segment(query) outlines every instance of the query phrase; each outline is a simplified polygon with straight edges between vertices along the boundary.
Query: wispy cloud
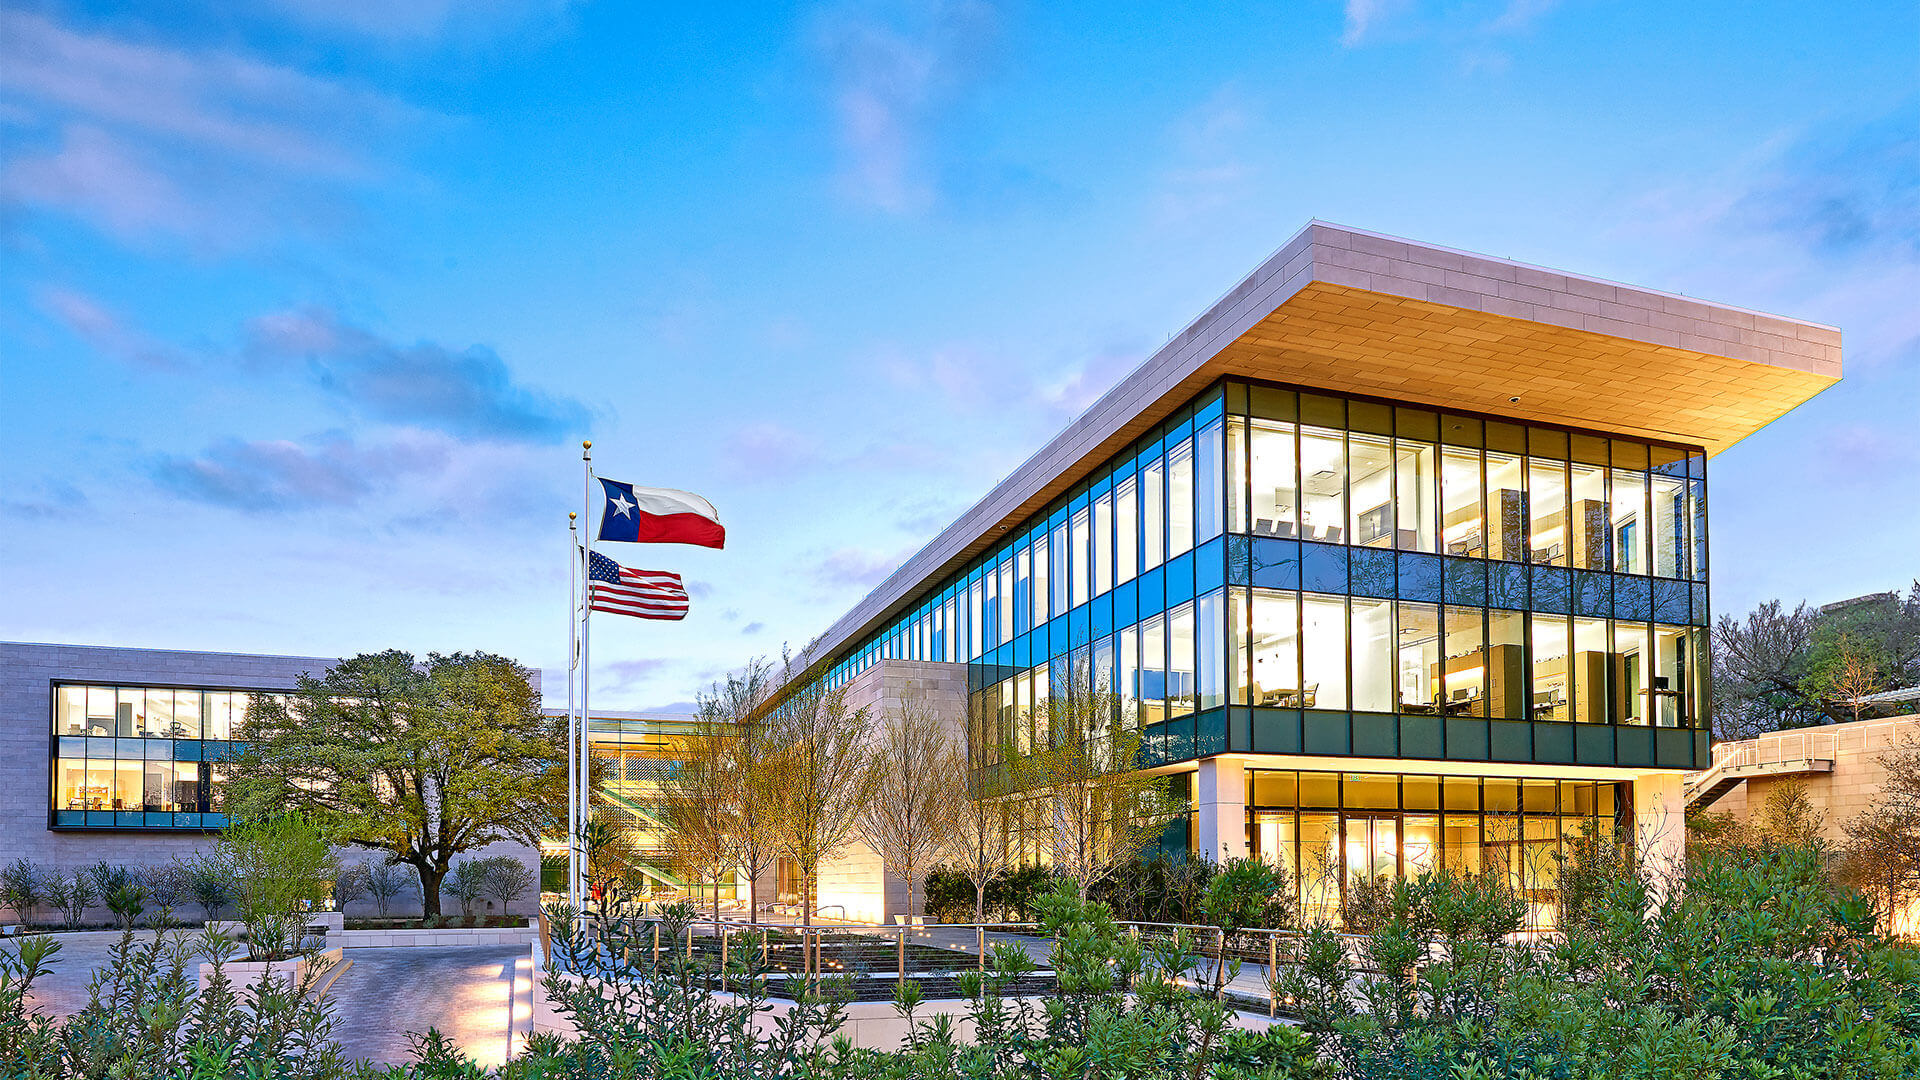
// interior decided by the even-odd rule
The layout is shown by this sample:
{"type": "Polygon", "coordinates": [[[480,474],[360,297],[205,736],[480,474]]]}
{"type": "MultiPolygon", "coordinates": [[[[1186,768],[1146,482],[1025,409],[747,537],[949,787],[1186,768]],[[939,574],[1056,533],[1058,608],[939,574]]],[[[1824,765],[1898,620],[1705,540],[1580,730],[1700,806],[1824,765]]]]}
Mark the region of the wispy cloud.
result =
{"type": "Polygon", "coordinates": [[[12,484],[9,494],[0,498],[0,516],[30,519],[56,519],[74,516],[88,510],[91,504],[85,493],[73,485],[63,481],[42,481],[37,483],[12,484]]]}
{"type": "Polygon", "coordinates": [[[362,445],[345,433],[333,432],[308,441],[222,439],[197,456],[163,455],[151,465],[150,475],[159,486],[182,498],[253,513],[277,512],[356,505],[400,475],[441,469],[447,462],[447,448],[417,441],[362,445]]]}
{"type": "Polygon", "coordinates": [[[38,291],[36,299],[41,309],[98,352],[131,366],[173,371],[187,367],[190,361],[186,354],[127,325],[118,314],[90,295],[62,287],[47,287],[38,291]]]}
{"type": "Polygon", "coordinates": [[[841,158],[838,180],[842,193],[852,202],[894,214],[912,214],[926,209],[937,199],[939,166],[930,159],[929,140],[953,103],[984,71],[997,35],[998,16],[993,6],[980,0],[935,0],[931,3],[898,7],[890,11],[839,9],[823,14],[817,21],[814,44],[829,73],[831,98],[841,158]]]}
{"type": "Polygon", "coordinates": [[[1345,0],[1341,44],[1350,49],[1389,37],[1400,39],[1435,37],[1463,46],[1469,67],[1494,68],[1503,67],[1507,59],[1489,43],[1531,30],[1541,18],[1558,6],[1559,0],[1470,0],[1442,5],[1427,5],[1418,0],[1345,0]]]}
{"type": "Polygon", "coordinates": [[[1344,24],[1341,43],[1350,48],[1359,45],[1379,24],[1395,15],[1412,7],[1411,0],[1345,0],[1344,11],[1344,24]]]}
{"type": "Polygon", "coordinates": [[[228,51],[186,49],[71,27],[39,13],[0,10],[0,105],[21,116],[0,169],[0,205],[56,211],[76,216],[105,232],[130,240],[172,234],[206,247],[242,242],[252,233],[323,220],[339,212],[320,205],[334,188],[368,183],[385,173],[374,149],[424,115],[385,95],[228,51]]]}
{"type": "Polygon", "coordinates": [[[811,437],[782,422],[762,421],[744,426],[726,441],[724,453],[729,466],[734,473],[743,479],[776,479],[790,477],[818,461],[821,452],[818,443],[811,437]]]}
{"type": "Polygon", "coordinates": [[[321,392],[346,408],[374,420],[427,427],[468,438],[539,443],[555,442],[584,431],[590,418],[587,408],[575,399],[550,395],[517,382],[503,360],[490,349],[477,344],[458,351],[430,341],[403,345],[346,322],[332,311],[314,307],[263,315],[249,324],[244,354],[250,363],[269,370],[298,364],[321,392]]]}
{"type": "Polygon", "coordinates": [[[1920,102],[1910,102],[1890,113],[1854,126],[1823,127],[1786,146],[1773,166],[1762,172],[1753,189],[1740,196],[1729,210],[1737,220],[1782,233],[1831,257],[1875,251],[1920,260],[1920,102]]]}
{"type": "Polygon", "coordinates": [[[891,574],[912,552],[901,552],[890,554],[857,547],[846,547],[831,552],[817,562],[811,570],[811,575],[816,582],[829,587],[870,589],[891,574]]]}
{"type": "Polygon", "coordinates": [[[562,16],[573,4],[568,0],[384,0],[380,3],[346,2],[335,0],[272,0],[272,6],[306,25],[372,38],[401,42],[415,42],[449,36],[469,38],[493,35],[523,28],[529,24],[562,16]]]}

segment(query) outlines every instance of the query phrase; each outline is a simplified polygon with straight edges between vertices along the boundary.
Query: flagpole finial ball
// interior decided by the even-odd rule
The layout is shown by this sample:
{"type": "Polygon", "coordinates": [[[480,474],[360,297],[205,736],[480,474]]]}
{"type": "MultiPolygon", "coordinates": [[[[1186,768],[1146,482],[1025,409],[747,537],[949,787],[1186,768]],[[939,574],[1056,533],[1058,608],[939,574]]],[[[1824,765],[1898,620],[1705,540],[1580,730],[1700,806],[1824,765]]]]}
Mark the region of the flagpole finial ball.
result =
{"type": "Polygon", "coordinates": [[[571,521],[577,520],[578,515],[577,512],[571,512],[570,510],[569,515],[570,522],[571,521]]]}
{"type": "Polygon", "coordinates": [[[591,440],[585,440],[582,444],[584,449],[590,449],[592,445],[591,440]]]}

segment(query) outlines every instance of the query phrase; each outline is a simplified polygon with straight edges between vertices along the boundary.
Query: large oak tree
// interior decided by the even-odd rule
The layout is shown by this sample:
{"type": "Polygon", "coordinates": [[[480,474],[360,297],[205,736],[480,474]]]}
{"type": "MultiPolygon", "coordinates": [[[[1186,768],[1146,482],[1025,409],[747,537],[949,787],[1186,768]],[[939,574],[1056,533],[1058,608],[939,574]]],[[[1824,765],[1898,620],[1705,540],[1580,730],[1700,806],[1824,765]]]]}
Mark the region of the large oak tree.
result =
{"type": "Polygon", "coordinates": [[[533,844],[560,825],[556,809],[565,804],[564,737],[558,720],[544,716],[528,670],[509,659],[485,653],[431,654],[423,661],[402,650],[346,658],[319,678],[304,675],[290,696],[257,696],[237,737],[247,748],[230,767],[228,811],[239,820],[298,809],[319,825],[330,842],[383,851],[390,861],[413,866],[419,875],[425,913],[438,915],[441,883],[456,856],[505,839],[533,844]]]}

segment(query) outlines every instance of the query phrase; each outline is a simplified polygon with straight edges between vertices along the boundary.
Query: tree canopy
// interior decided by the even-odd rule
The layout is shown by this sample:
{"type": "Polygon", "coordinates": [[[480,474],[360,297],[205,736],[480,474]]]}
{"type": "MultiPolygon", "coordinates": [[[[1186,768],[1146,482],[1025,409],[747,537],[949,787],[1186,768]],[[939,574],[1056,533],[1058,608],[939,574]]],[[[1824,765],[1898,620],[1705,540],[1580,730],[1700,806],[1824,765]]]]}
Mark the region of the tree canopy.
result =
{"type": "Polygon", "coordinates": [[[405,651],[393,650],[345,659],[318,678],[302,676],[294,693],[283,697],[256,696],[238,735],[246,751],[232,763],[227,787],[229,814],[241,821],[293,810],[304,813],[330,842],[378,850],[418,871],[426,914],[438,914],[441,883],[457,855],[506,839],[532,844],[558,825],[555,808],[565,805],[564,740],[557,720],[544,716],[528,670],[507,658],[485,653],[429,654],[424,661],[405,651]]]}
{"type": "Polygon", "coordinates": [[[1892,593],[1822,610],[1802,604],[1788,610],[1778,601],[1766,601],[1742,618],[1723,615],[1714,627],[1714,731],[1719,738],[1742,738],[1773,730],[1857,719],[1860,698],[1871,693],[1920,685],[1920,579],[1904,594],[1892,593]]]}

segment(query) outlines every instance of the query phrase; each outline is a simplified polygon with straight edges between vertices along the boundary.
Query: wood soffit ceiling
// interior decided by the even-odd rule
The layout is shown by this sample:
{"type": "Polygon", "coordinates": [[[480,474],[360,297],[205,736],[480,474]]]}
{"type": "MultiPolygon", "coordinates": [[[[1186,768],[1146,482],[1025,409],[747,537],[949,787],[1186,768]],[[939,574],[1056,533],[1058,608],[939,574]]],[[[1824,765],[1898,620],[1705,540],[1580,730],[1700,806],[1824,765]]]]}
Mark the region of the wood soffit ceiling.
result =
{"type": "MultiPolygon", "coordinates": [[[[1042,510],[1104,461],[1151,430],[1194,394],[1221,377],[1243,377],[1609,433],[1701,447],[1713,456],[1837,382],[1838,376],[1684,349],[1315,281],[1266,316],[1003,519],[1009,527],[1042,510]]],[[[1005,534],[997,528],[971,542],[942,574],[986,551],[1005,534]]]]}

